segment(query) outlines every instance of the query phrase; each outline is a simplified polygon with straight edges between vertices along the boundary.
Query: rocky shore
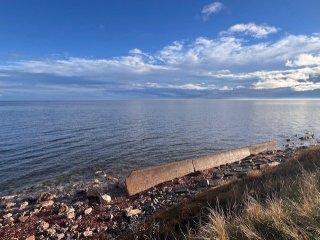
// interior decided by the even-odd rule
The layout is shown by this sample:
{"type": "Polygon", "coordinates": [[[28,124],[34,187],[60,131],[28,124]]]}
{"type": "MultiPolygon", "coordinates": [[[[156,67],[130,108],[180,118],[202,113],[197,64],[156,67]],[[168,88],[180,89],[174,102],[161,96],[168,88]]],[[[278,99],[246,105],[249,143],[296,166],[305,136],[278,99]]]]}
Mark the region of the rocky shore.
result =
{"type": "MultiPolygon", "coordinates": [[[[4,196],[0,198],[1,209],[0,214],[0,239],[21,239],[25,240],[42,239],[120,239],[128,234],[138,232],[146,220],[156,213],[167,209],[184,201],[209,188],[217,186],[237,178],[244,178],[253,171],[278,165],[288,160],[306,146],[297,146],[292,139],[287,139],[288,145],[283,150],[267,151],[256,155],[252,155],[238,162],[195,173],[160,184],[148,190],[130,197],[126,193],[123,182],[111,176],[107,176],[103,171],[96,172],[96,178],[84,189],[60,196],[56,196],[48,192],[43,192],[38,196],[31,197],[17,196],[4,196]]],[[[307,133],[305,139],[299,141],[307,141],[315,137],[307,133]]]]}

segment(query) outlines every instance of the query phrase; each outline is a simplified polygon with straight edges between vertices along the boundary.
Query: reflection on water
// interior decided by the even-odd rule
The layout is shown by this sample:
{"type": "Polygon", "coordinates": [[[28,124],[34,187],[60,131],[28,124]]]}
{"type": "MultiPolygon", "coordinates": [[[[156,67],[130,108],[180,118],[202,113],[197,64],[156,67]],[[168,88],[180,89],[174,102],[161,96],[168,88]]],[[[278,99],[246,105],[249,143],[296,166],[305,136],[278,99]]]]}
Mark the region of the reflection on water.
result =
{"type": "Polygon", "coordinates": [[[307,131],[313,131],[317,137],[320,132],[318,121],[320,117],[320,101],[312,101],[258,100],[252,101],[220,100],[162,100],[160,101],[112,101],[90,102],[0,102],[0,193],[17,192],[24,188],[43,183],[73,182],[90,177],[95,170],[102,169],[116,176],[123,176],[133,169],[208,154],[225,149],[233,148],[272,139],[280,141],[280,147],[284,144],[283,140],[288,136],[307,131]]]}

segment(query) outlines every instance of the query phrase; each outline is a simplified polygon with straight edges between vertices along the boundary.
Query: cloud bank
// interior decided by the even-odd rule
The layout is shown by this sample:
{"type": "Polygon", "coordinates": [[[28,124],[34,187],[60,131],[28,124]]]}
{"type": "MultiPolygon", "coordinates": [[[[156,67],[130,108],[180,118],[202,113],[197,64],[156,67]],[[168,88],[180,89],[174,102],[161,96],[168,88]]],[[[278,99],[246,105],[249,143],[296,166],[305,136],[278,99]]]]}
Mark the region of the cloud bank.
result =
{"type": "Polygon", "coordinates": [[[271,34],[277,33],[280,29],[273,26],[268,26],[267,24],[259,25],[258,25],[254,23],[246,23],[248,24],[240,23],[242,24],[238,24],[231,26],[227,31],[223,31],[219,34],[222,35],[232,35],[238,33],[251,36],[257,38],[263,38],[271,34]]]}
{"type": "Polygon", "coordinates": [[[45,98],[49,96],[63,97],[68,96],[78,98],[108,98],[137,96],[142,97],[194,97],[239,96],[247,96],[251,91],[258,95],[265,91],[284,90],[288,92],[297,92],[304,93],[320,89],[320,34],[304,35],[285,35],[275,40],[266,39],[269,34],[275,33],[280,29],[270,26],[250,23],[234,25],[215,38],[201,36],[191,41],[175,41],[152,53],[137,48],[130,50],[126,56],[99,59],[74,57],[65,59],[24,60],[0,63],[0,90],[1,98],[7,98],[19,96],[29,97],[36,96],[45,98]],[[249,40],[251,36],[255,37],[254,41],[249,40]],[[243,33],[240,37],[237,33],[243,33]]]}

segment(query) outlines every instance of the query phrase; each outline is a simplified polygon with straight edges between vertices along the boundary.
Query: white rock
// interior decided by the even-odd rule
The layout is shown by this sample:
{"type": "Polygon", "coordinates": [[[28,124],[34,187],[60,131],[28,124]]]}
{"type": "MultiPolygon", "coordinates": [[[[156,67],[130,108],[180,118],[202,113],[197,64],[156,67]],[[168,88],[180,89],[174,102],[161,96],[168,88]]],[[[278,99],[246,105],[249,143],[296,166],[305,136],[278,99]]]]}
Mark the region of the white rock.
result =
{"type": "Polygon", "coordinates": [[[60,240],[64,238],[65,236],[65,234],[63,233],[59,233],[61,234],[56,234],[55,237],[57,240],[60,240]]]}
{"type": "Polygon", "coordinates": [[[85,237],[89,237],[92,236],[93,232],[89,230],[87,230],[83,232],[83,236],[85,237]]]}
{"type": "Polygon", "coordinates": [[[104,201],[102,202],[109,203],[112,201],[111,196],[110,196],[106,194],[105,194],[101,196],[101,199],[104,201]]]}
{"type": "Polygon", "coordinates": [[[274,167],[279,165],[281,163],[277,162],[270,162],[272,163],[268,163],[269,168],[270,167],[274,167]]]}
{"type": "Polygon", "coordinates": [[[90,208],[86,208],[88,209],[85,209],[84,213],[86,214],[84,215],[89,215],[92,211],[94,209],[90,208]]]}
{"type": "Polygon", "coordinates": [[[26,208],[27,208],[27,207],[29,203],[26,201],[22,203],[21,204],[19,209],[22,210],[26,208]]]}
{"type": "Polygon", "coordinates": [[[5,219],[9,219],[8,218],[12,217],[12,213],[7,213],[9,214],[3,215],[4,220],[5,219]]]}
{"type": "Polygon", "coordinates": [[[67,213],[67,217],[68,219],[72,219],[75,218],[75,212],[74,208],[70,207],[67,213]]]}
{"type": "Polygon", "coordinates": [[[139,209],[133,209],[130,207],[125,210],[126,211],[126,215],[127,217],[131,217],[137,215],[141,213],[141,210],[139,209]]]}

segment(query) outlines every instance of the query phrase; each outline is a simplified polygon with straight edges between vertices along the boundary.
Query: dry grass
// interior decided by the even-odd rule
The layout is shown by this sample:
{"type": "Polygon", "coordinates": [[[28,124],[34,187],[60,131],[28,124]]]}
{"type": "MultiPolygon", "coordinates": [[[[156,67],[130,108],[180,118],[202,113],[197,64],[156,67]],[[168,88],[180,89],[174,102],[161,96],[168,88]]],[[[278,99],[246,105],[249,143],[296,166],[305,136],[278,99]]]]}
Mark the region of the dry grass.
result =
{"type": "Polygon", "coordinates": [[[264,173],[262,176],[257,175],[253,181],[247,185],[246,191],[236,202],[232,207],[221,206],[217,205],[210,209],[206,223],[199,225],[195,232],[187,237],[189,239],[206,239],[229,240],[255,239],[259,240],[270,239],[278,240],[283,239],[295,239],[299,240],[314,239],[320,239],[320,148],[316,147],[304,151],[296,158],[280,167],[264,173]]]}
{"type": "Polygon", "coordinates": [[[297,156],[289,161],[274,168],[251,173],[247,178],[235,181],[200,194],[196,197],[157,215],[147,222],[141,231],[123,239],[210,239],[227,240],[258,239],[273,239],[277,240],[286,239],[320,239],[320,147],[313,147],[305,150],[301,150],[297,156]]]}

